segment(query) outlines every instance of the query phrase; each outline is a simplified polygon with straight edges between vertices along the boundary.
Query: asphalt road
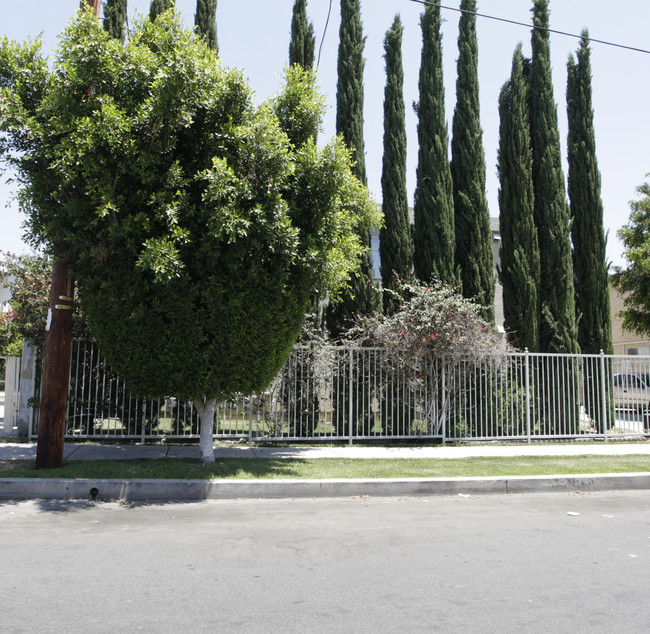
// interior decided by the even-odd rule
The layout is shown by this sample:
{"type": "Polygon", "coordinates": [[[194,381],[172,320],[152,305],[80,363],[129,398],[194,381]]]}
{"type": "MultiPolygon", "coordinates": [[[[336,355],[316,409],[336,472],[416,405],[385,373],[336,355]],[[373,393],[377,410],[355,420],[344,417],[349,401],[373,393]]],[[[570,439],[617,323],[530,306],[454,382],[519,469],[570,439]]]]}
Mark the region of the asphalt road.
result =
{"type": "Polygon", "coordinates": [[[583,494],[545,493],[498,496],[273,500],[219,500],[195,503],[135,504],[39,501],[0,503],[0,631],[4,632],[426,632],[647,632],[650,621],[650,494],[646,490],[583,494]]]}

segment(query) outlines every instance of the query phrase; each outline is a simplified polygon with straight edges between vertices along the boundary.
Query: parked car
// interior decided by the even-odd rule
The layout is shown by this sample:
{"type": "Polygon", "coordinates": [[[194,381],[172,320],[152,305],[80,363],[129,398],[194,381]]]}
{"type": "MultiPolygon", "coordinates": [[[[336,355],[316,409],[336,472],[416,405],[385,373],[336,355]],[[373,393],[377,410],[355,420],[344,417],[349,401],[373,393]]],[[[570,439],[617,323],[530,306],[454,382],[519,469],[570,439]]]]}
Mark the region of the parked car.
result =
{"type": "Polygon", "coordinates": [[[635,410],[641,413],[647,421],[650,416],[650,374],[632,373],[625,374],[615,374],[613,378],[614,404],[616,409],[627,410],[635,410]]]}

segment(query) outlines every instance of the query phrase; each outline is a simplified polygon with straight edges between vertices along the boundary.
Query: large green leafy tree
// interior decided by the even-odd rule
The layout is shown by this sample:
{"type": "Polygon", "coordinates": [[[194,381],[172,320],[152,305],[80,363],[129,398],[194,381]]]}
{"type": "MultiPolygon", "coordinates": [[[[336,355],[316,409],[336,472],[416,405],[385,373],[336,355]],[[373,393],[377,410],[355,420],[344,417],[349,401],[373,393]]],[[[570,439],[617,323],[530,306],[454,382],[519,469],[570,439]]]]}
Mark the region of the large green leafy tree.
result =
{"type": "Polygon", "coordinates": [[[175,0],[151,0],[149,16],[150,20],[153,21],[161,14],[173,7],[175,4],[175,0]]]}
{"type": "Polygon", "coordinates": [[[437,277],[442,283],[456,285],[459,281],[455,259],[455,241],[453,195],[453,186],[448,156],[448,135],[445,116],[440,5],[428,4],[421,18],[423,42],[419,80],[419,102],[417,106],[419,147],[414,208],[414,267],[416,278],[426,282],[437,277]]]}
{"type": "MultiPolygon", "coordinates": [[[[337,66],[336,121],[336,131],[350,151],[354,162],[353,173],[364,186],[367,182],[363,128],[364,124],[364,88],[363,77],[365,62],[363,55],[365,40],[361,15],[360,0],[341,0],[341,20],[337,66]]],[[[363,255],[359,272],[353,274],[349,282],[349,286],[338,305],[330,306],[327,315],[327,325],[332,336],[337,339],[353,322],[357,314],[366,314],[377,308],[380,299],[373,282],[373,275],[369,251],[363,255]]],[[[365,245],[370,246],[370,229],[363,229],[359,237],[365,245]]]]}
{"type": "Polygon", "coordinates": [[[217,401],[230,393],[261,391],[279,371],[299,333],[313,288],[332,293],[345,281],[365,248],[358,238],[360,228],[378,220],[366,190],[352,174],[349,154],[342,144],[332,143],[319,150],[300,124],[305,112],[318,115],[323,103],[313,89],[314,76],[295,67],[287,73],[287,86],[276,99],[256,107],[240,71],[225,69],[203,39],[180,26],[172,12],[137,24],[126,46],[110,38],[88,12],[76,18],[63,35],[54,71],[50,73],[37,44],[17,44],[4,40],[0,49],[0,118],[2,158],[17,168],[22,187],[20,198],[35,243],[56,243],[77,281],[82,307],[91,329],[110,364],[135,391],[145,395],[175,394],[193,401],[201,417],[201,454],[204,461],[213,461],[212,430],[217,401]],[[304,99],[295,112],[288,112],[283,96],[302,83],[304,99]]]}
{"type": "Polygon", "coordinates": [[[618,269],[614,277],[614,284],[621,292],[625,293],[625,310],[623,314],[623,327],[641,335],[650,335],[650,183],[646,182],[637,188],[639,198],[630,202],[631,213],[627,224],[620,229],[618,234],[625,248],[624,256],[628,263],[626,269],[618,269]]]}
{"type": "Polygon", "coordinates": [[[308,21],[306,8],[307,4],[306,0],[295,0],[292,13],[291,32],[289,51],[289,65],[298,64],[307,69],[313,69],[315,50],[315,39],[313,23],[308,21]]]}
{"type": "Polygon", "coordinates": [[[502,88],[499,100],[500,128],[498,159],[500,222],[501,243],[499,274],[502,286],[505,327],[509,342],[518,348],[537,352],[539,347],[539,325],[538,292],[540,277],[539,249],[534,218],[534,199],[532,175],[532,155],[528,109],[528,87],[525,77],[526,62],[520,44],[514,52],[510,79],[502,88]]]}
{"type": "Polygon", "coordinates": [[[103,25],[107,32],[114,38],[124,43],[125,38],[125,28],[127,17],[127,0],[107,0],[104,4],[104,20],[103,25]]]}
{"type": "Polygon", "coordinates": [[[582,352],[598,354],[601,350],[608,354],[612,353],[611,313],[606,255],[606,241],[603,223],[603,206],[601,198],[601,182],[596,155],[593,119],[590,51],[588,33],[584,30],[576,58],[571,55],[568,64],[567,99],[568,123],[568,188],[570,204],[576,310],[578,318],[578,341],[582,352]]]}
{"type": "MultiPolygon", "coordinates": [[[[384,101],[384,151],[382,169],[382,201],[385,223],[380,232],[380,246],[382,285],[386,288],[397,290],[396,275],[407,279],[411,277],[413,248],[411,238],[406,181],[406,147],[405,112],[403,88],[402,39],[403,27],[398,14],[391,27],[386,34],[384,42],[387,78],[384,101]]],[[[385,309],[389,307],[391,303],[388,295],[384,294],[385,309]]]]}
{"type": "Polygon", "coordinates": [[[195,25],[197,32],[206,38],[207,43],[210,48],[218,52],[218,44],[216,20],[217,0],[197,0],[195,19],[195,25]]]}
{"type": "Polygon", "coordinates": [[[572,258],[569,223],[569,211],[566,199],[564,176],[562,169],[557,110],[553,94],[550,54],[548,0],[535,0],[533,10],[534,28],[532,32],[532,63],[530,75],[531,135],[533,154],[533,174],[535,214],[540,254],[540,352],[578,353],[572,258]]]}
{"type": "Polygon", "coordinates": [[[460,19],[459,26],[456,96],[457,101],[453,119],[451,148],[452,152],[451,169],[453,184],[456,251],[455,255],[461,278],[463,296],[474,299],[482,306],[483,316],[489,323],[494,323],[494,304],[495,284],[490,219],[486,195],[486,171],[480,115],[478,71],[478,49],[476,31],[476,0],[462,0],[460,7],[463,12],[460,19]]]}

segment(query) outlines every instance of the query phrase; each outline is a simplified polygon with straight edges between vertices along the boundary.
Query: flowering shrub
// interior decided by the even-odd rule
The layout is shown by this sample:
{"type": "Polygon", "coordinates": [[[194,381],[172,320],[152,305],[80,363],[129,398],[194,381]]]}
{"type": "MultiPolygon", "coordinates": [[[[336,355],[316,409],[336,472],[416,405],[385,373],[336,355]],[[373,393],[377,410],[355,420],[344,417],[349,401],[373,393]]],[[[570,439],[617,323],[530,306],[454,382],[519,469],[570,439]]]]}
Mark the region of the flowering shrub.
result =
{"type": "MultiPolygon", "coordinates": [[[[445,425],[455,425],[459,422],[449,418],[455,403],[460,403],[471,392],[476,393],[480,372],[476,374],[472,368],[487,366],[488,356],[491,363],[506,361],[506,356],[495,356],[495,352],[506,351],[507,344],[500,340],[481,316],[481,306],[463,297],[453,288],[438,282],[426,284],[419,282],[410,283],[398,277],[396,291],[384,289],[383,293],[392,293],[396,310],[390,315],[375,313],[359,318],[356,325],[348,333],[348,338],[355,344],[361,346],[378,346],[385,350],[382,380],[395,387],[382,391],[378,402],[380,423],[384,430],[412,429],[413,424],[421,433],[439,434],[445,425]]],[[[485,384],[483,390],[491,391],[493,387],[485,384]]],[[[368,391],[364,388],[358,391],[362,395],[368,391]]]]}
{"type": "Polygon", "coordinates": [[[489,325],[481,316],[481,306],[459,294],[455,289],[439,282],[426,284],[419,282],[411,283],[398,278],[397,291],[383,290],[396,296],[398,307],[394,313],[387,315],[376,313],[360,318],[355,326],[348,334],[349,338],[363,345],[384,346],[395,361],[410,365],[426,358],[466,358],[479,361],[497,350],[505,350],[506,345],[494,334],[489,325]]]}

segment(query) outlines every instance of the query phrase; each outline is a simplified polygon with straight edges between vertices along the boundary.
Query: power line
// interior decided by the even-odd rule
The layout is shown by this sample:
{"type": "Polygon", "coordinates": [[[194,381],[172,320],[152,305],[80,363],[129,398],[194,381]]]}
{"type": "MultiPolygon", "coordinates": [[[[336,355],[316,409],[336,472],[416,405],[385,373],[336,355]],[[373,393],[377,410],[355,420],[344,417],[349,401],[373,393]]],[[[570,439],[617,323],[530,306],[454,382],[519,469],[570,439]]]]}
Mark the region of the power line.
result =
{"type": "Polygon", "coordinates": [[[332,0],[330,0],[326,23],[324,29],[319,49],[318,58],[316,66],[319,67],[322,49],[325,37],[328,27],[330,19],[332,7],[332,0]]]}
{"type": "MultiPolygon", "coordinates": [[[[582,39],[582,35],[578,35],[571,33],[549,28],[499,17],[447,6],[427,0],[408,0],[423,5],[433,5],[438,6],[442,9],[464,13],[470,13],[478,17],[484,18],[515,25],[542,30],[551,33],[561,35],[578,39],[582,39]]],[[[587,37],[587,41],[642,53],[650,54],[650,50],[643,49],[631,46],[619,44],[608,41],[587,37]]]]}

